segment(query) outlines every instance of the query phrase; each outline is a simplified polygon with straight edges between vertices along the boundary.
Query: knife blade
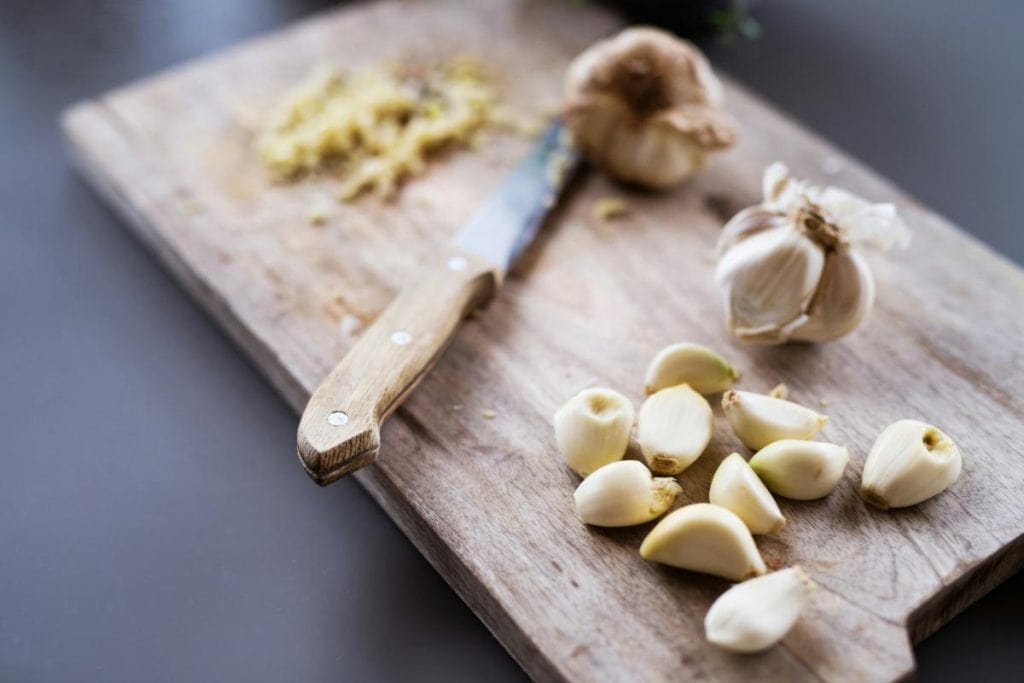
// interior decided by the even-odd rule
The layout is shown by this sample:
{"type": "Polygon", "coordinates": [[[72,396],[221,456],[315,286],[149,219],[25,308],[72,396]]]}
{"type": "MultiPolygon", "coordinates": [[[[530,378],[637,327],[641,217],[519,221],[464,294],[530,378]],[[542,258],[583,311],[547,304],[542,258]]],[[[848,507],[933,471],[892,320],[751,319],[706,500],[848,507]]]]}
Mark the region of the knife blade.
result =
{"type": "Polygon", "coordinates": [[[375,461],[380,450],[380,425],[393,412],[433,366],[455,334],[463,318],[494,296],[509,268],[531,242],[579,164],[579,155],[571,146],[561,124],[556,122],[545,132],[528,156],[516,167],[459,232],[451,246],[425,267],[419,279],[405,287],[313,393],[302,415],[297,432],[297,450],[302,465],[314,481],[324,486],[375,461]]]}

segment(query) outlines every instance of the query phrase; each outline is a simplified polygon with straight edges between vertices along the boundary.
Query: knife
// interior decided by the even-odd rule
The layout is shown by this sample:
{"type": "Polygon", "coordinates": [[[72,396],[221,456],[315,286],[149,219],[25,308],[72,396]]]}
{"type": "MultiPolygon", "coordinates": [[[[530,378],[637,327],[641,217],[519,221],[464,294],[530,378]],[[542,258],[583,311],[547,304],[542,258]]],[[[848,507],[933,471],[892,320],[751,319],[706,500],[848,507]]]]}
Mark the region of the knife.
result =
{"type": "Polygon", "coordinates": [[[579,155],[572,148],[561,123],[556,122],[547,130],[531,152],[463,227],[449,248],[427,267],[419,280],[405,287],[368,329],[312,395],[300,420],[297,435],[297,453],[308,474],[320,485],[326,485],[375,461],[380,449],[380,425],[397,408],[440,357],[464,317],[493,297],[510,266],[530,243],[579,164],[579,155]]]}

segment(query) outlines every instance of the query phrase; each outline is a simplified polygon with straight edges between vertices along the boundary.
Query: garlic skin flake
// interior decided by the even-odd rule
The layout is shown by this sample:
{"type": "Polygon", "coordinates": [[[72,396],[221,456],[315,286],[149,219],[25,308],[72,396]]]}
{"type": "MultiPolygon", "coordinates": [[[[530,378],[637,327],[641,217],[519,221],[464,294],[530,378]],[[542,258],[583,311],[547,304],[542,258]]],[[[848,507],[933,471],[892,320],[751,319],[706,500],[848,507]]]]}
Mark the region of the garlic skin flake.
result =
{"type": "Polygon", "coordinates": [[[719,597],[712,605],[705,618],[705,633],[708,641],[727,650],[740,653],[752,653],[764,651],[782,640],[795,624],[808,602],[815,585],[800,568],[796,566],[767,574],[733,586],[719,597]]]}
{"type": "Polygon", "coordinates": [[[618,527],[638,525],[655,519],[668,509],[682,489],[673,478],[652,477],[651,471],[642,463],[631,459],[608,463],[585,478],[574,493],[576,511],[580,520],[587,524],[605,527],[618,527]]]}
{"type": "Polygon", "coordinates": [[[645,377],[645,393],[650,394],[669,387],[685,383],[702,395],[718,393],[730,388],[735,380],[739,378],[739,372],[724,358],[707,347],[693,343],[677,343],[666,347],[659,351],[650,364],[645,377]]]}
{"type": "Polygon", "coordinates": [[[749,530],[737,515],[722,507],[706,503],[696,503],[679,508],[661,520],[643,541],[639,552],[644,559],[694,571],[711,574],[738,581],[763,574],[767,571],[749,530]]]}
{"type": "Polygon", "coordinates": [[[760,450],[751,458],[749,465],[771,492],[795,500],[814,500],[828,495],[839,483],[850,457],[846,448],[834,444],[801,440],[787,439],[774,442],[760,450]]]}
{"type": "Polygon", "coordinates": [[[634,419],[634,409],[629,400],[619,392],[604,388],[591,388],[581,392],[564,404],[554,415],[554,427],[557,446],[569,467],[584,477],[607,463],[622,459],[627,449],[634,419]]]}
{"type": "Polygon", "coordinates": [[[810,409],[787,400],[750,392],[731,390],[723,395],[721,404],[726,417],[736,435],[749,449],[758,450],[773,442],[785,439],[812,439],[821,429],[829,418],[810,409]]]}
{"type": "Polygon", "coordinates": [[[714,475],[710,486],[709,497],[710,503],[721,506],[735,513],[746,525],[752,534],[767,534],[776,533],[785,525],[786,521],[771,493],[747,462],[739,453],[733,453],[722,461],[714,475]]]}
{"type": "Polygon", "coordinates": [[[905,419],[893,423],[880,434],[870,451],[863,470],[861,494],[871,504],[881,509],[905,507],[918,504],[942,492],[957,480],[962,470],[962,457],[959,449],[949,436],[935,427],[922,421],[905,419]]]}
{"type": "Polygon", "coordinates": [[[764,194],[762,204],[742,210],[725,225],[718,244],[720,259],[714,276],[724,294],[728,326],[733,335],[747,342],[776,344],[793,341],[823,342],[837,339],[855,330],[869,316],[875,297],[875,285],[870,269],[853,247],[870,243],[885,249],[894,244],[906,245],[910,234],[891,204],[873,204],[835,187],[818,188],[792,178],[784,165],[777,162],[766,169],[763,180],[764,194]]]}
{"type": "Polygon", "coordinates": [[[706,399],[687,385],[683,384],[660,390],[648,397],[640,409],[638,420],[638,438],[643,456],[653,472],[666,475],[674,475],[683,471],[701,455],[709,443],[713,429],[713,413],[706,399]]]}
{"type": "Polygon", "coordinates": [[[673,187],[701,168],[708,154],[731,146],[735,139],[735,123],[721,108],[723,89],[704,55],[695,46],[664,31],[648,27],[634,27],[593,45],[576,57],[568,69],[564,87],[565,121],[575,143],[592,162],[619,180],[658,189],[673,187]]]}

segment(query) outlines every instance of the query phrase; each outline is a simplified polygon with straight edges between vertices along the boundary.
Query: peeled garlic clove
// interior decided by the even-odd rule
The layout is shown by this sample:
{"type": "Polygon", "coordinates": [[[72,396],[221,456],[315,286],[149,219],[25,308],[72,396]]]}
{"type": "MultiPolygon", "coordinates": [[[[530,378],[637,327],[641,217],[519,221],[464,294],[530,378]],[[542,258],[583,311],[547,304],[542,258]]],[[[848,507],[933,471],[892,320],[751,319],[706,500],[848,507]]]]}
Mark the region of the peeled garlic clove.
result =
{"type": "Polygon", "coordinates": [[[723,460],[716,471],[712,480],[709,493],[710,503],[726,508],[736,514],[746,525],[752,534],[768,534],[777,532],[784,526],[786,521],[772,495],[743,457],[737,453],[733,453],[723,460]]]}
{"type": "Polygon", "coordinates": [[[742,653],[751,653],[763,651],[778,643],[791,630],[809,601],[810,594],[816,587],[798,566],[766,574],[735,585],[720,596],[712,605],[705,618],[705,631],[708,641],[727,650],[742,653]]]}
{"type": "Polygon", "coordinates": [[[576,490],[574,496],[577,515],[584,523],[604,527],[620,527],[641,524],[652,520],[664,513],[682,489],[672,478],[654,478],[644,464],[634,460],[610,462],[586,477],[576,490]]]}
{"type": "Polygon", "coordinates": [[[786,439],[811,439],[818,433],[827,421],[827,417],[801,405],[782,399],[749,392],[730,390],[723,395],[722,407],[726,417],[737,437],[748,447],[754,450],[758,450],[775,441],[786,439]]]}
{"type": "Polygon", "coordinates": [[[700,394],[710,394],[722,392],[730,387],[739,374],[733,366],[721,356],[705,346],[692,343],[678,343],[666,347],[659,351],[648,368],[645,380],[645,393],[650,394],[666,388],[685,383],[700,394]]]}
{"type": "Polygon", "coordinates": [[[864,466],[861,493],[868,502],[882,509],[905,507],[920,503],[942,492],[956,481],[962,471],[962,457],[958,448],[951,438],[934,426],[915,420],[900,420],[887,427],[875,441],[864,466]]]}
{"type": "Polygon", "coordinates": [[[645,27],[625,29],[614,37],[594,44],[573,60],[567,72],[565,84],[565,120],[574,142],[592,162],[620,180],[657,188],[672,187],[701,168],[708,153],[730,146],[735,141],[734,122],[720,108],[723,89],[703,54],[693,45],[661,30],[645,27]]]}
{"type": "Polygon", "coordinates": [[[847,448],[828,443],[789,439],[772,442],[760,450],[751,458],[749,465],[771,491],[781,496],[797,500],[814,500],[828,495],[839,483],[849,459],[847,448]]]}
{"type": "Polygon", "coordinates": [[[675,475],[682,471],[696,460],[706,448],[710,440],[713,428],[713,413],[706,399],[688,386],[684,384],[660,390],[648,397],[640,409],[638,421],[638,439],[642,453],[651,470],[658,474],[675,475]]]}
{"type": "Polygon", "coordinates": [[[567,464],[581,476],[585,476],[605,464],[622,459],[627,449],[634,419],[634,410],[629,400],[619,392],[603,388],[591,388],[581,392],[564,404],[554,415],[555,440],[567,464]]]}
{"type": "Polygon", "coordinates": [[[697,503],[684,506],[671,513],[658,523],[643,541],[639,552],[644,559],[694,571],[712,574],[739,581],[765,573],[766,569],[749,530],[736,514],[720,506],[704,503],[697,503]]]}

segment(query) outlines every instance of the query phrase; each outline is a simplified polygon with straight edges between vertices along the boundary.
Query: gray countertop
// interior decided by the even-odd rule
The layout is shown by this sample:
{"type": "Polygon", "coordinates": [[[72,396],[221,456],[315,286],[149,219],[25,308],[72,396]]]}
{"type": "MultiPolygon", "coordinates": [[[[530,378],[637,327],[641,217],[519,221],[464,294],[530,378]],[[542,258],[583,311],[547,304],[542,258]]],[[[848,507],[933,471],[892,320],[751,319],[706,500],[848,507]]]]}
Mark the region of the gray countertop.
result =
{"type": "MultiPolygon", "coordinates": [[[[56,126],[57,112],[74,101],[282,24],[324,3],[263,0],[44,3],[12,0],[0,4],[0,203],[5,215],[0,250],[0,405],[4,465],[0,495],[0,679],[23,681],[131,680],[515,680],[524,676],[500,646],[354,481],[345,480],[323,491],[309,482],[294,458],[295,417],[261,377],[66,165],[56,126]]],[[[1024,148],[1024,61],[1019,34],[1024,6],[1012,0],[983,3],[886,2],[830,3],[792,0],[762,4],[759,14],[765,33],[757,43],[708,47],[716,64],[1019,263],[1024,259],[1024,232],[1012,212],[1022,188],[1019,157],[1024,148]]],[[[922,680],[1002,679],[1020,673],[1024,658],[1024,576],[1017,575],[918,647],[922,680]]]]}

